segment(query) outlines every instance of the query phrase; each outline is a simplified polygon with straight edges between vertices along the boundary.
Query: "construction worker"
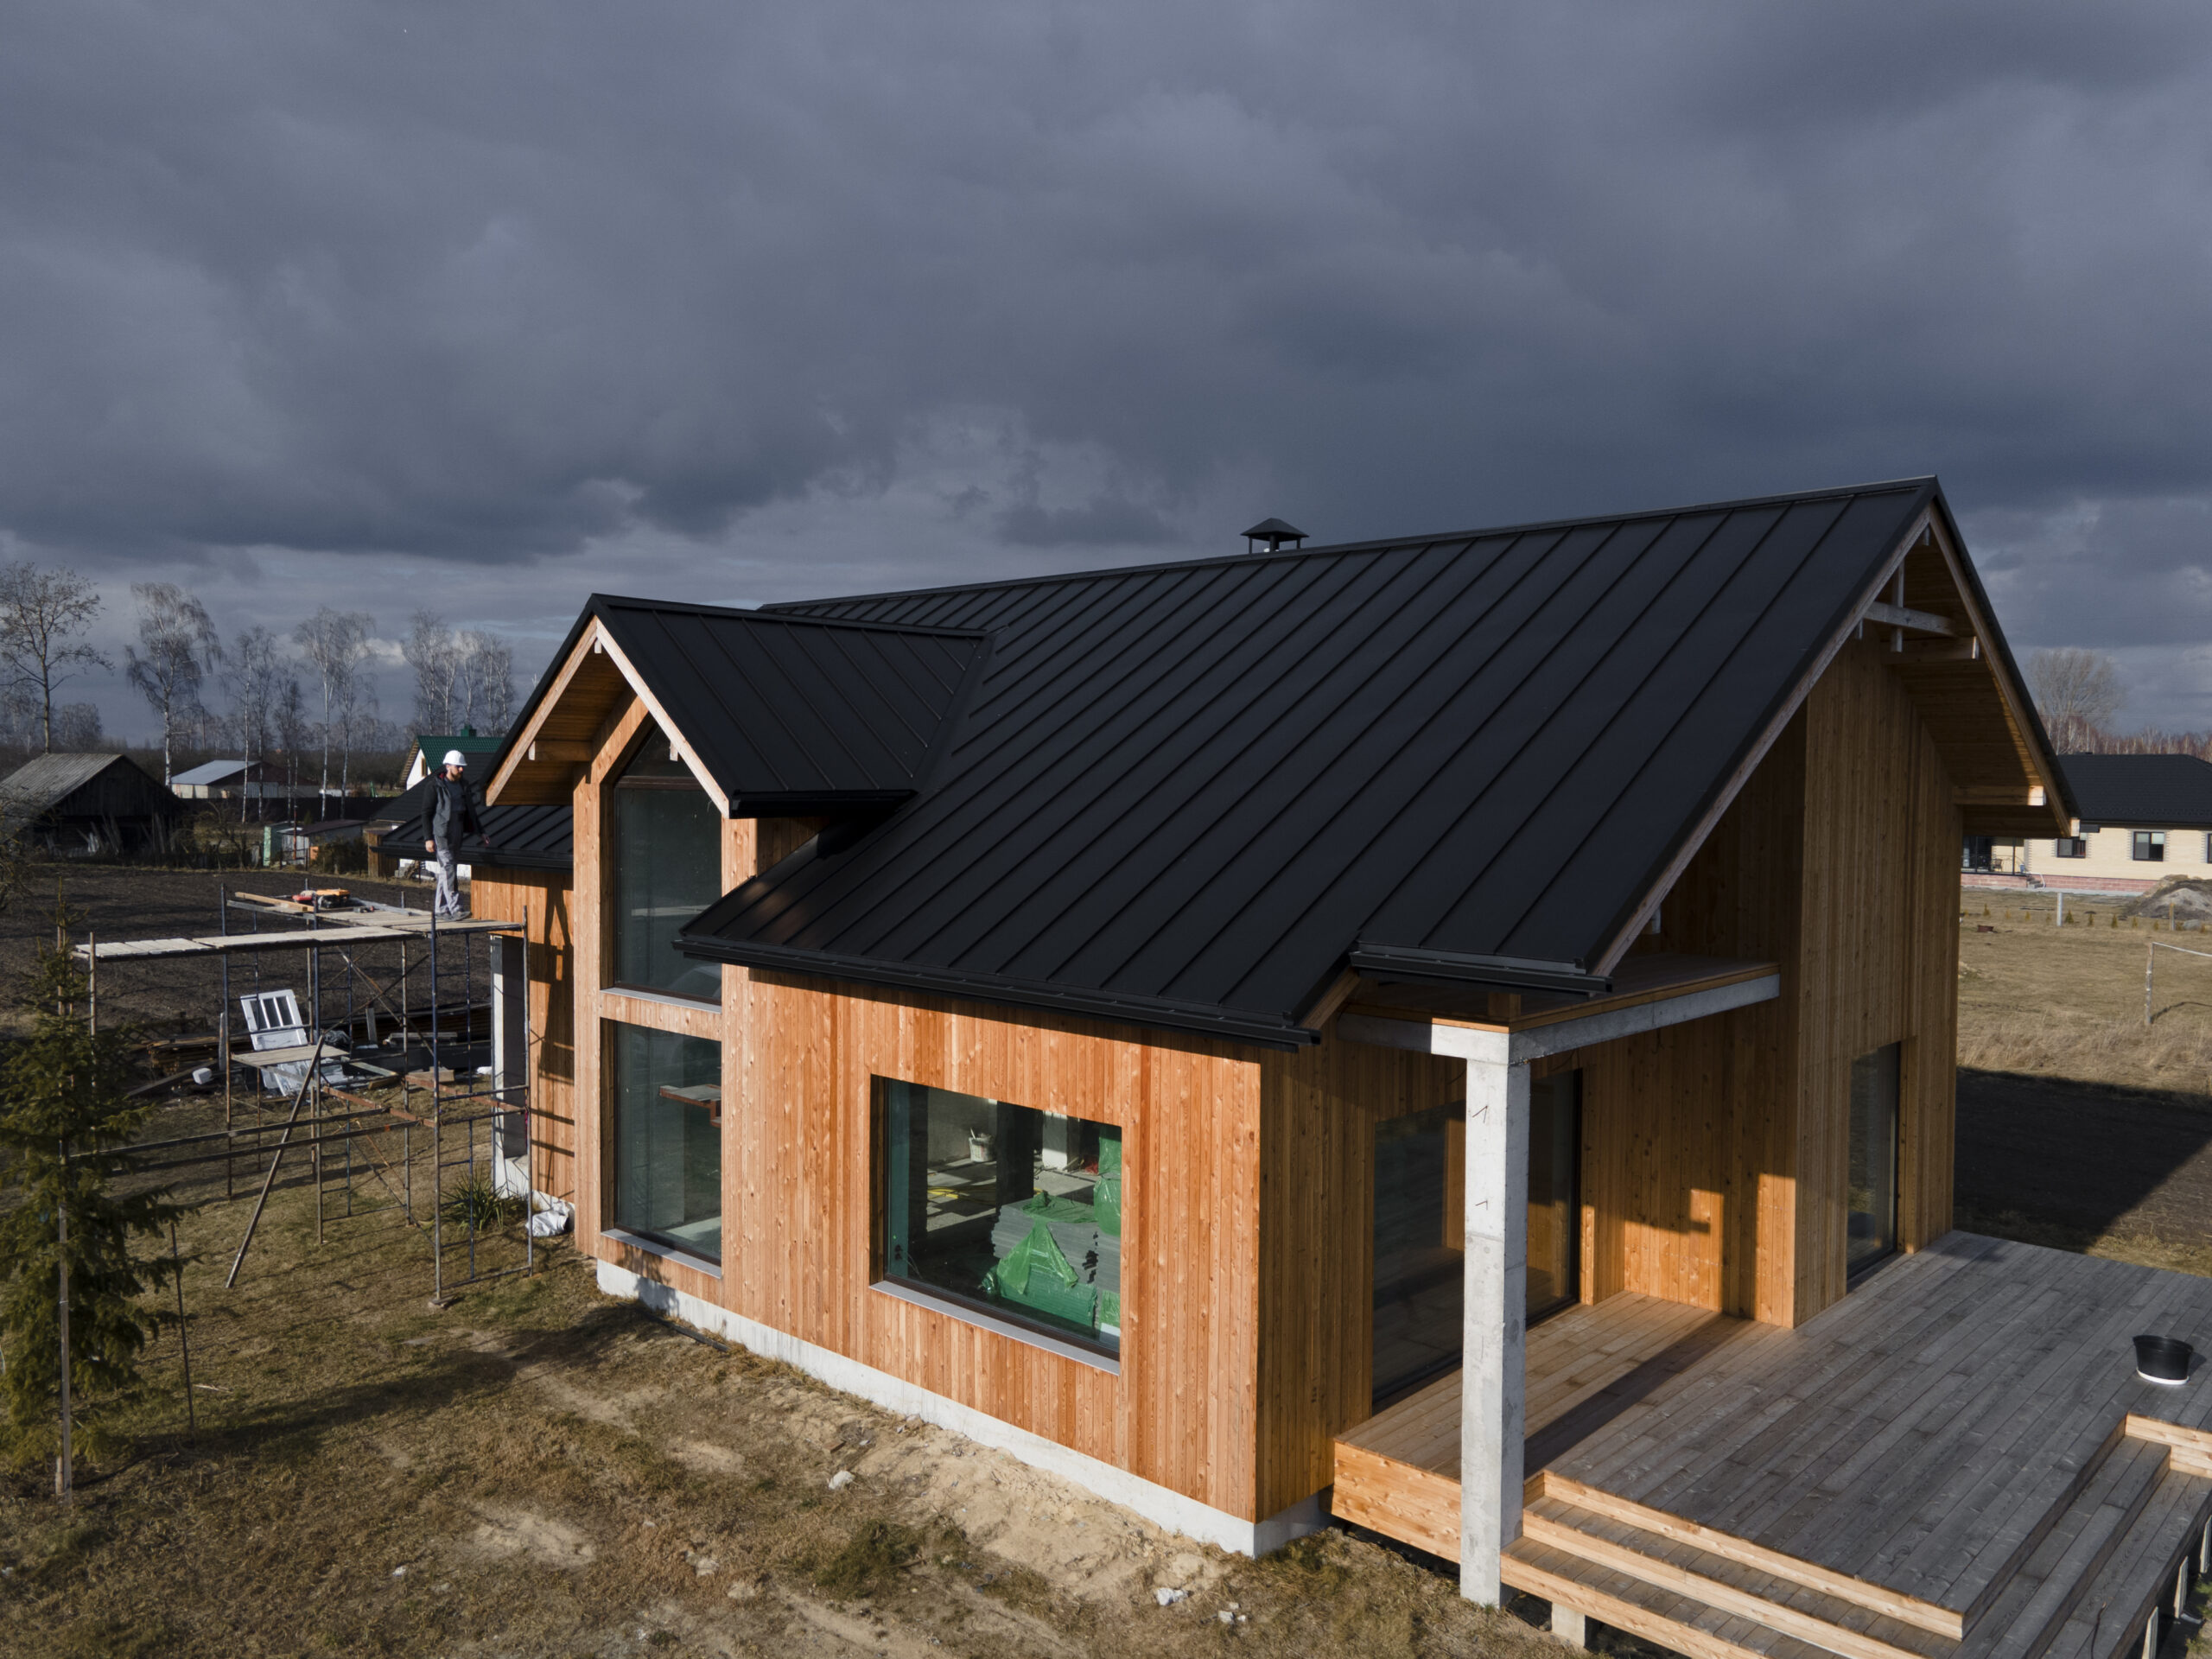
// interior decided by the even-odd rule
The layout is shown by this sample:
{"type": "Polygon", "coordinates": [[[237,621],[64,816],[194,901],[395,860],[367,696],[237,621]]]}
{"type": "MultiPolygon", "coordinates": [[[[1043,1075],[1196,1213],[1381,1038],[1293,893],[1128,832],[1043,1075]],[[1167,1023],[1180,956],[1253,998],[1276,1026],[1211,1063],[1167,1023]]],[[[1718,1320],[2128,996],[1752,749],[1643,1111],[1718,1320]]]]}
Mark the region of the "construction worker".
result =
{"type": "Polygon", "coordinates": [[[466,834],[474,833],[487,849],[492,846],[465,779],[466,759],[459,750],[448,750],[438,773],[434,776],[426,825],[429,831],[424,848],[435,857],[435,915],[449,919],[466,918],[456,876],[457,855],[466,834]]]}

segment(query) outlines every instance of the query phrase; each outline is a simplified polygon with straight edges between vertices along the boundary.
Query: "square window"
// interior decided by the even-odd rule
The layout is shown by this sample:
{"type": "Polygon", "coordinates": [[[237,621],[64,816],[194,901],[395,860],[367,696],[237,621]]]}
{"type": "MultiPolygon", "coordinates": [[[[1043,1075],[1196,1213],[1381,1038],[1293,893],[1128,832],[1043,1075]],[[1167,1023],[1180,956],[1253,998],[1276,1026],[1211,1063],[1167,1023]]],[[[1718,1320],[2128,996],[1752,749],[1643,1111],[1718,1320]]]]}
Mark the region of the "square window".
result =
{"type": "Polygon", "coordinates": [[[2081,837],[2062,837],[2054,842],[2055,856],[2063,859],[2079,859],[2086,857],[2086,841],[2081,837]]]}
{"type": "Polygon", "coordinates": [[[612,1225],[681,1252],[718,1264],[721,1253],[721,1054],[717,1043],[620,1022],[607,1021],[612,1052],[612,1225]]]}
{"type": "Polygon", "coordinates": [[[2132,834],[2132,857],[2138,861],[2163,861],[2164,857],[2165,832],[2138,830],[2132,834]]]}
{"type": "Polygon", "coordinates": [[[1122,1130],[1113,1125],[902,1081],[878,1079],[878,1099],[884,1150],[880,1194],[885,1278],[949,1302],[1110,1354],[1120,1351],[1124,1163],[1122,1130]]]}

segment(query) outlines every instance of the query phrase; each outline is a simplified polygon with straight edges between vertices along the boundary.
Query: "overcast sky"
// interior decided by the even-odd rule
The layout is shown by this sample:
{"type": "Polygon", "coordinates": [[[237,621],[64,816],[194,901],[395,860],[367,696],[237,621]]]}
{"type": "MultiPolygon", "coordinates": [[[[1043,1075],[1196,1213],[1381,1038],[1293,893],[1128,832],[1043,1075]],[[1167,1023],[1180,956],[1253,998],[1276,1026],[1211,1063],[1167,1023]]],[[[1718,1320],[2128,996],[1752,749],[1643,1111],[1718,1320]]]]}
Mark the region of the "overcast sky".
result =
{"type": "MultiPolygon", "coordinates": [[[[2075,644],[2115,652],[2132,694],[2121,723],[2212,727],[2212,10],[2200,3],[106,3],[0,4],[0,555],[82,569],[108,593],[101,643],[120,647],[135,580],[174,578],[200,593],[226,634],[255,621],[285,631],[321,602],[371,613],[390,646],[384,711],[408,715],[395,642],[418,605],[512,637],[529,678],[592,589],[745,603],[1222,551],[1269,513],[1332,541],[1940,473],[2017,649],[2075,644]]],[[[117,682],[92,678],[111,733],[152,729],[117,682]]]]}

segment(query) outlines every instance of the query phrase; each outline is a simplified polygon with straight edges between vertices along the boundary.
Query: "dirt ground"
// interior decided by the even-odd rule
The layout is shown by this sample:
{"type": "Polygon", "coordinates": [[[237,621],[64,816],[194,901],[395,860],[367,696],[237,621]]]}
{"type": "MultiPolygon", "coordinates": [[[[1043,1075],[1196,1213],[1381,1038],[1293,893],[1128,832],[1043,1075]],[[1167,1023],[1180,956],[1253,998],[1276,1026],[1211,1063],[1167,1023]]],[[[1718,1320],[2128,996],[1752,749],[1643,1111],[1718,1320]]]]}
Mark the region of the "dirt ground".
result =
{"type": "Polygon", "coordinates": [[[892,1417],[774,1363],[705,1343],[595,1293],[587,1263],[556,1244],[535,1274],[471,1288],[443,1312],[430,1307],[424,1245],[372,1190],[315,1244],[311,1192],[279,1192],[234,1293],[220,1288],[245,1206],[211,1205],[186,1228],[196,1437],[184,1433],[181,1352],[172,1338],[149,1356],[136,1459],[99,1472],[65,1513],[36,1471],[17,1471],[0,1491],[0,1649],[12,1656],[356,1654],[526,1655],[1528,1655],[1558,1649],[1522,1622],[1463,1603],[1446,1578],[1339,1533],[1255,1564],[1170,1535],[1053,1478],[935,1428],[892,1417]]]}

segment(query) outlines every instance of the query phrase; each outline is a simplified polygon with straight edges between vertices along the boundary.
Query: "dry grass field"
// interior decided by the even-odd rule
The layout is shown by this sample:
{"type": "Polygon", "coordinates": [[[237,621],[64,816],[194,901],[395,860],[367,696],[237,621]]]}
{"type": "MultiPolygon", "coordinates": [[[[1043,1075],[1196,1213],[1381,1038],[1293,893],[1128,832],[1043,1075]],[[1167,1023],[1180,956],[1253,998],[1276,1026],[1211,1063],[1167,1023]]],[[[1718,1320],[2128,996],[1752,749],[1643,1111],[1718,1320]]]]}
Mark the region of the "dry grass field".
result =
{"type": "Polygon", "coordinates": [[[2062,928],[2050,895],[1968,892],[1963,896],[1960,973],[1959,1212],[1962,1226],[2184,1270],[2212,1274],[2212,933],[2120,917],[2121,901],[2069,897],[2062,928]],[[2145,1022],[2145,960],[2156,953],[2150,1023],[2145,1022]]]}

